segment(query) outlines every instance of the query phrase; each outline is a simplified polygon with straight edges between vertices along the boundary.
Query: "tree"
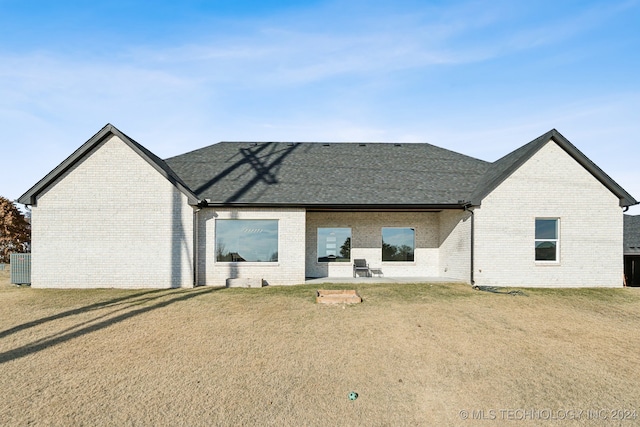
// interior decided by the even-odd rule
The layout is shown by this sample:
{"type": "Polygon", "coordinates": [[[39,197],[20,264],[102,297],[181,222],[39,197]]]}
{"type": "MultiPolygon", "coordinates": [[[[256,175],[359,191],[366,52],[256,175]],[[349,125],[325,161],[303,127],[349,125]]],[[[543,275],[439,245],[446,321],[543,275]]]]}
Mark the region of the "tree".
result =
{"type": "Polygon", "coordinates": [[[31,232],[31,227],[29,222],[19,210],[14,203],[0,195],[0,262],[4,263],[8,263],[10,253],[22,253],[29,252],[30,248],[31,232]]]}
{"type": "Polygon", "coordinates": [[[403,261],[414,261],[413,248],[407,245],[401,245],[397,250],[397,256],[398,260],[403,261]]]}
{"type": "Polygon", "coordinates": [[[382,261],[393,261],[395,260],[395,256],[397,252],[397,247],[393,245],[391,245],[383,241],[382,246],[382,261]]]}
{"type": "Polygon", "coordinates": [[[383,241],[382,247],[382,251],[383,261],[414,261],[414,253],[413,248],[407,245],[403,245],[397,246],[388,244],[383,241]]]}
{"type": "Polygon", "coordinates": [[[340,248],[340,253],[341,257],[348,261],[350,260],[351,239],[350,237],[347,237],[345,241],[341,247],[340,248]]]}

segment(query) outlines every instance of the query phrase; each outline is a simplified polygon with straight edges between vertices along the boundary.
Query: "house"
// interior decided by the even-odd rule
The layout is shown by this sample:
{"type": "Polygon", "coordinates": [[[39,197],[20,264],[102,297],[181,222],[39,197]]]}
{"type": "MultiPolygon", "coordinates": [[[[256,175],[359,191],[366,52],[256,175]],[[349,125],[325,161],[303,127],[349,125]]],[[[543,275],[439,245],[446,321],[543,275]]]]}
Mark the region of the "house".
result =
{"type": "Polygon", "coordinates": [[[281,285],[301,284],[309,277],[352,277],[354,259],[366,259],[368,264],[387,277],[442,277],[482,286],[572,287],[589,286],[619,287],[623,285],[623,211],[637,201],[554,129],[492,163],[427,144],[365,143],[224,142],[162,160],[109,123],[18,200],[32,207],[32,287],[85,287],[161,288],[227,284],[234,280],[281,285]]]}
{"type": "Polygon", "coordinates": [[[627,286],[640,286],[640,215],[633,216],[629,215],[624,215],[624,272],[627,286]]]}

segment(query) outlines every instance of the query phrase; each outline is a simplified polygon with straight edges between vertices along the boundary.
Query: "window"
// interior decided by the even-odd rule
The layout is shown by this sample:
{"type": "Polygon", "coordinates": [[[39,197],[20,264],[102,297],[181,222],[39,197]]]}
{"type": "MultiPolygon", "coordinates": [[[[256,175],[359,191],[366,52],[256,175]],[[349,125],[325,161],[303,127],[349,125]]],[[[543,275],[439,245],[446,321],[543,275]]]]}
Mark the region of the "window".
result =
{"type": "Polygon", "coordinates": [[[415,235],[415,228],[382,228],[382,261],[414,261],[415,235]]]}
{"type": "Polygon", "coordinates": [[[535,261],[550,262],[555,262],[559,261],[559,244],[558,231],[559,219],[536,218],[535,223],[535,261]]]}
{"type": "Polygon", "coordinates": [[[350,262],[351,236],[351,228],[318,228],[317,252],[318,262],[350,262]]]}
{"type": "Polygon", "coordinates": [[[278,262],[278,220],[223,220],[216,220],[216,261],[221,262],[278,262]]]}

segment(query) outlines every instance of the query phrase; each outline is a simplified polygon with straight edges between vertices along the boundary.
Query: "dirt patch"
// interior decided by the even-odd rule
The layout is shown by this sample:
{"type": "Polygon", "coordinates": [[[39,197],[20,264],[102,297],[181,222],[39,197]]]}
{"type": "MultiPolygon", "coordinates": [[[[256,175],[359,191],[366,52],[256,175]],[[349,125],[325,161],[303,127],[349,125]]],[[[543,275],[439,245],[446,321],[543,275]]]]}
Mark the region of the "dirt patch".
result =
{"type": "Polygon", "coordinates": [[[44,290],[12,287],[7,281],[0,285],[0,389],[4,390],[0,412],[1,425],[450,425],[465,426],[514,424],[519,426],[592,425],[637,425],[639,418],[613,422],[611,410],[640,411],[637,357],[640,352],[640,292],[636,289],[598,290],[526,290],[526,296],[481,292],[459,284],[358,285],[363,304],[330,306],[315,304],[315,287],[247,289],[198,288],[191,290],[44,290]],[[348,398],[351,391],[358,393],[356,401],[348,398]]]}
{"type": "Polygon", "coordinates": [[[316,291],[316,302],[326,304],[347,304],[362,303],[361,297],[360,297],[355,290],[343,290],[321,289],[316,291]]]}

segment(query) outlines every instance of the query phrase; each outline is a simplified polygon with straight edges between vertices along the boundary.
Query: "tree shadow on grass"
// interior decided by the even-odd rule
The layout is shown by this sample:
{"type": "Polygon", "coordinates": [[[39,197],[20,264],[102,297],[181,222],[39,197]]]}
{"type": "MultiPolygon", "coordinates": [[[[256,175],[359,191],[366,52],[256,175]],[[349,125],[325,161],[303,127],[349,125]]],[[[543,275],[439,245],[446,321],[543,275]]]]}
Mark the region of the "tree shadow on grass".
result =
{"type": "MultiPolygon", "coordinates": [[[[166,293],[168,289],[161,289],[137,293],[118,298],[113,299],[70,310],[50,316],[25,323],[0,332],[0,339],[4,338],[15,333],[52,321],[58,320],[63,318],[80,314],[108,307],[114,305],[118,305],[145,295],[162,293],[166,293]]],[[[146,298],[149,300],[153,298],[146,298]]]]}
{"type": "MultiPolygon", "coordinates": [[[[48,348],[103,329],[118,323],[140,315],[219,290],[224,288],[199,288],[192,290],[185,290],[167,293],[167,290],[161,290],[166,294],[133,301],[125,307],[82,323],[73,326],[62,331],[11,350],[0,353],[0,364],[15,360],[38,352],[48,348]],[[96,321],[112,315],[117,312],[161,298],[168,298],[165,300],[117,315],[96,323],[96,321]]],[[[162,291],[151,291],[143,293],[94,304],[89,306],[65,312],[57,315],[20,325],[3,332],[3,336],[47,322],[69,316],[107,307],[114,304],[133,299],[142,295],[154,293],[162,291]]]]}

